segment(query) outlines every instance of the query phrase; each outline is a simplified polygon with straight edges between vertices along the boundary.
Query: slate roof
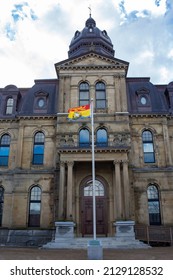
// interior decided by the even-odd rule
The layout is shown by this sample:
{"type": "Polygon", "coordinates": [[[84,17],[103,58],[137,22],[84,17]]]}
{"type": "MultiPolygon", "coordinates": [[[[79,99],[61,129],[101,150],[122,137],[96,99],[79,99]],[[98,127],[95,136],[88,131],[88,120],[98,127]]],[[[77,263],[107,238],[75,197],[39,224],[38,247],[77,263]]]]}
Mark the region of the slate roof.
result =
{"type": "Polygon", "coordinates": [[[151,83],[149,78],[128,78],[126,79],[127,85],[127,91],[128,105],[129,113],[136,114],[168,114],[169,112],[169,106],[165,93],[166,89],[166,85],[157,86],[151,83]],[[147,104],[144,105],[140,103],[140,98],[145,96],[148,101],[147,104]]]}

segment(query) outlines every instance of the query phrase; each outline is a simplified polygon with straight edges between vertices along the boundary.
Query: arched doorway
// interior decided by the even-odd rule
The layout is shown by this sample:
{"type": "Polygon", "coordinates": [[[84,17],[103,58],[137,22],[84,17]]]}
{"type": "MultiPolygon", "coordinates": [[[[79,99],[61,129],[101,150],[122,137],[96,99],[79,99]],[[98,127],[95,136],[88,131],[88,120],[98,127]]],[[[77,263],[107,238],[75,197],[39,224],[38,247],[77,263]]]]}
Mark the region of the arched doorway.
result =
{"type": "MultiPolygon", "coordinates": [[[[92,189],[93,187],[91,178],[84,181],[81,187],[81,228],[82,236],[92,235],[93,233],[93,202],[92,189]]],[[[103,180],[96,179],[95,181],[95,185],[96,207],[96,234],[99,235],[107,236],[107,200],[106,189],[105,184],[101,181],[103,180]]]]}

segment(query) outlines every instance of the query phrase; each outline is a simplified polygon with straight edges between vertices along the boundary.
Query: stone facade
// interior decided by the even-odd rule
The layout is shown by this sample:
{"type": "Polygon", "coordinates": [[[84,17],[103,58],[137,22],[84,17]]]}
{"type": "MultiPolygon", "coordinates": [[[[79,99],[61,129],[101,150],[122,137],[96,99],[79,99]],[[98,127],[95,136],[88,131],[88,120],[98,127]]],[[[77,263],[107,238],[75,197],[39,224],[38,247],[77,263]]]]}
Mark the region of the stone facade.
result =
{"type": "MultiPolygon", "coordinates": [[[[91,215],[90,194],[86,194],[92,171],[91,165],[92,159],[90,142],[91,138],[91,119],[81,119],[71,122],[67,119],[69,108],[79,106],[80,92],[79,88],[82,83],[89,85],[89,100],[94,99],[95,170],[98,187],[98,215],[97,220],[100,235],[109,236],[114,236],[114,222],[124,220],[132,220],[137,224],[150,224],[173,225],[173,212],[173,129],[172,100],[173,84],[165,85],[152,85],[148,78],[127,78],[128,62],[113,57],[112,50],[110,56],[92,48],[77,55],[71,55],[67,60],[54,64],[58,79],[50,80],[36,80],[33,88],[18,88],[12,85],[0,90],[1,105],[0,122],[0,168],[1,214],[0,218],[1,232],[22,230],[46,233],[49,238],[44,242],[48,242],[56,221],[73,221],[75,225],[75,236],[84,236],[92,233],[91,225],[92,221],[91,215]],[[97,106],[96,83],[105,84],[105,97],[98,99],[105,102],[106,106],[97,106]],[[89,134],[89,145],[80,145],[80,133],[82,129],[89,134]],[[98,130],[106,134],[106,143],[98,143],[98,130]],[[44,143],[35,140],[37,132],[44,135],[44,143]],[[40,196],[31,194],[35,187],[42,191],[40,196]],[[3,144],[4,135],[10,136],[10,145],[7,143],[3,144]],[[33,155],[38,156],[38,162],[33,161],[33,155]],[[30,222],[32,218],[37,219],[37,223],[30,222]],[[152,187],[151,193],[147,193],[148,187],[152,187]],[[10,110],[10,97],[13,100],[10,110]],[[147,138],[143,137],[146,131],[147,138]],[[4,163],[8,160],[8,164],[4,163]]],[[[25,238],[26,245],[30,239],[25,238]]]]}

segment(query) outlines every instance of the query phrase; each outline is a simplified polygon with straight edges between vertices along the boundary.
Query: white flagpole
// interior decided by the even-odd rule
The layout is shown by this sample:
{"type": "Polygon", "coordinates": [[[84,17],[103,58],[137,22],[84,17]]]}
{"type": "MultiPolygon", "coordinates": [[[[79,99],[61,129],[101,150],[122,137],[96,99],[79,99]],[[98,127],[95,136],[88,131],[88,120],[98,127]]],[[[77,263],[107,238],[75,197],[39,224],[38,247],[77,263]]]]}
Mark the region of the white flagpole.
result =
{"type": "Polygon", "coordinates": [[[93,239],[96,240],[96,206],[95,189],[95,160],[94,143],[94,122],[93,105],[93,99],[91,99],[91,120],[92,136],[92,179],[93,193],[92,191],[93,195],[93,239]]]}

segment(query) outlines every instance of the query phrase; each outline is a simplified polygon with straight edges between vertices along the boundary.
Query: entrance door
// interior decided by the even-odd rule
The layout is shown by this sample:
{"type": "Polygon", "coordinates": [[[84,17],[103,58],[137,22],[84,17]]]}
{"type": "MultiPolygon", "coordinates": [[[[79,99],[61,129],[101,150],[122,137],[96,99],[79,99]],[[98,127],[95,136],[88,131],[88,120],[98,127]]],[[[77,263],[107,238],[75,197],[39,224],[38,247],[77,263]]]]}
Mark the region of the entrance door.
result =
{"type": "MultiPolygon", "coordinates": [[[[83,189],[82,199],[81,204],[81,214],[82,232],[82,236],[88,235],[92,235],[93,233],[93,207],[92,186],[92,182],[91,180],[86,183],[84,188],[83,189]]],[[[104,185],[100,181],[96,180],[95,183],[96,204],[96,234],[106,236],[107,234],[107,202],[106,198],[104,185]]]]}

